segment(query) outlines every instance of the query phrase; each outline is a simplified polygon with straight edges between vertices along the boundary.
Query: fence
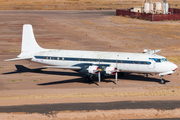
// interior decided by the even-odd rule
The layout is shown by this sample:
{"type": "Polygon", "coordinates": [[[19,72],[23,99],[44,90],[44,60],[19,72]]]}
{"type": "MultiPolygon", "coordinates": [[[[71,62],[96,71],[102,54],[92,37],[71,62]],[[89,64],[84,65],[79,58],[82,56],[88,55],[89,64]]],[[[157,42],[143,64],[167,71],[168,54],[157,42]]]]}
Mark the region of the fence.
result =
{"type": "Polygon", "coordinates": [[[169,7],[169,12],[170,10],[171,14],[152,14],[148,13],[150,14],[142,13],[132,12],[128,9],[121,10],[117,9],[116,12],[116,16],[127,16],[133,18],[141,19],[145,20],[156,21],[171,20],[180,20],[180,9],[170,8],[169,7]]]}
{"type": "Polygon", "coordinates": [[[180,14],[180,9],[171,8],[170,7],[169,12],[171,12],[171,14],[180,14]]]}

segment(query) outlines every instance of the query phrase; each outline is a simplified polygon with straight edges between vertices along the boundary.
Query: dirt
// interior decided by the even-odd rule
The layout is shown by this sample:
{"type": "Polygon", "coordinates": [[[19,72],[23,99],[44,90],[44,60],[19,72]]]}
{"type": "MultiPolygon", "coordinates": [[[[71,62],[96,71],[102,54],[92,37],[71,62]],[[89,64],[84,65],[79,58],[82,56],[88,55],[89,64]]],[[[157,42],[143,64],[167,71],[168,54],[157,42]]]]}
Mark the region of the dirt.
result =
{"type": "Polygon", "coordinates": [[[44,115],[36,113],[31,114],[21,113],[9,113],[11,114],[3,113],[5,114],[0,113],[0,115],[1,119],[12,120],[10,119],[17,120],[21,119],[32,120],[30,119],[37,120],[42,119],[47,120],[51,119],[56,120],[71,120],[75,119],[82,120],[103,120],[108,119],[106,120],[113,119],[119,119],[117,120],[124,119],[137,119],[156,118],[167,118],[170,116],[176,117],[176,118],[180,117],[179,109],[171,110],[160,110],[148,109],[150,110],[144,109],[138,109],[132,110],[134,109],[130,109],[126,110],[115,110],[103,111],[99,110],[93,111],[71,111],[55,112],[51,112],[55,114],[45,115],[44,115]]]}
{"type": "MultiPolygon", "coordinates": [[[[179,78],[180,68],[174,74],[164,77],[168,82],[164,85],[159,84],[160,77],[157,75],[149,76],[149,78],[143,77],[146,75],[132,74],[126,74],[125,77],[118,80],[118,84],[114,84],[114,77],[104,78],[100,84],[96,79],[94,83],[83,83],[82,75],[69,70],[50,69],[38,70],[33,70],[34,69],[43,67],[42,65],[25,61],[5,62],[2,60],[14,58],[20,54],[21,46],[22,28],[23,24],[32,24],[37,41],[40,46],[44,48],[53,49],[89,50],[125,52],[142,53],[144,49],[162,49],[160,54],[164,56],[168,56],[171,61],[176,62],[177,65],[180,66],[178,59],[180,55],[180,38],[178,33],[180,29],[179,25],[180,21],[173,21],[153,22],[115,16],[115,11],[1,11],[0,14],[0,67],[0,105],[2,106],[21,105],[49,103],[70,103],[93,102],[101,102],[137,100],[180,100],[180,79],[179,78]],[[24,68],[19,72],[14,65],[18,65],[22,68],[24,66],[32,70],[27,70],[24,68]]],[[[67,111],[49,116],[39,114],[11,113],[12,114],[1,113],[0,118],[11,119],[22,119],[26,118],[41,119],[75,119],[121,119],[144,118],[179,117],[179,109],[163,111],[153,110],[146,109],[148,110],[137,110],[87,111],[76,111],[78,112],[67,111]],[[146,115],[143,116],[145,111],[146,115]],[[129,116],[130,113],[132,117],[129,116]]]]}

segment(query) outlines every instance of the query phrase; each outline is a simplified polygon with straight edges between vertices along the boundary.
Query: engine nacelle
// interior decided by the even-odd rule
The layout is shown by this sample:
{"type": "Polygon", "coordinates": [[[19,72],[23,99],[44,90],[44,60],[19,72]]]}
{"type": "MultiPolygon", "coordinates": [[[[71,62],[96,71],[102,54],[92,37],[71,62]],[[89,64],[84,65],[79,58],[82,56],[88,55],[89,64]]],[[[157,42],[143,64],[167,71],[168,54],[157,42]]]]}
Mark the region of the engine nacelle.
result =
{"type": "Polygon", "coordinates": [[[115,67],[109,66],[111,67],[106,67],[106,74],[113,75],[115,75],[117,71],[117,68],[115,67]]]}
{"type": "Polygon", "coordinates": [[[98,68],[99,70],[99,66],[89,66],[88,71],[89,73],[94,74],[98,74],[99,72],[98,68]]]}

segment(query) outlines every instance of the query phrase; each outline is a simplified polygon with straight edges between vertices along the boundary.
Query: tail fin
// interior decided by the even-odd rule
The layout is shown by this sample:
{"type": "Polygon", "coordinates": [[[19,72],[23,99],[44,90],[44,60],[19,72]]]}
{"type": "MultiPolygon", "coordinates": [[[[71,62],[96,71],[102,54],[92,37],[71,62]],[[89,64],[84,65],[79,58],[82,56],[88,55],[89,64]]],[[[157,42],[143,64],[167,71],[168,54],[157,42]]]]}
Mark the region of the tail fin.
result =
{"type": "Polygon", "coordinates": [[[39,46],[36,41],[34,35],[32,27],[33,26],[29,24],[25,24],[24,26],[23,24],[23,30],[22,39],[21,54],[17,56],[18,58],[3,60],[6,61],[21,60],[31,60],[33,58],[34,54],[43,50],[45,50],[39,46]]]}
{"type": "Polygon", "coordinates": [[[23,27],[22,39],[21,54],[17,57],[24,57],[28,55],[32,55],[32,54],[43,50],[44,49],[40,47],[37,43],[34,36],[32,25],[28,24],[24,24],[23,27]]]}

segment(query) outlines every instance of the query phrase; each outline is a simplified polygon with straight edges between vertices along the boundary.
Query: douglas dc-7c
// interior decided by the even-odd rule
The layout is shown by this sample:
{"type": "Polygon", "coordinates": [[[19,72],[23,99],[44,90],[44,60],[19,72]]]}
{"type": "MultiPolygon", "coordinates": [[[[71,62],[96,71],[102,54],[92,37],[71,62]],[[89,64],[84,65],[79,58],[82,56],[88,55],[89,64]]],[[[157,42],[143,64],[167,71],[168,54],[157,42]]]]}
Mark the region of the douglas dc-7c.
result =
{"type": "Polygon", "coordinates": [[[110,52],[92,51],[72,50],[50,49],[45,49],[40,47],[37,43],[34,36],[32,25],[28,24],[24,24],[26,25],[23,25],[22,42],[21,51],[20,55],[16,56],[19,58],[9,59],[4,61],[21,60],[27,60],[31,62],[33,62],[45,64],[50,66],[42,66],[45,68],[52,68],[69,69],[82,73],[86,74],[85,80],[83,81],[88,82],[93,79],[92,78],[94,75],[98,77],[99,83],[101,80],[101,75],[107,76],[111,75],[115,75],[115,79],[117,84],[118,75],[124,73],[122,72],[138,73],[142,73],[147,75],[150,74],[158,74],[161,78],[160,83],[164,85],[165,81],[163,78],[164,75],[168,75],[174,73],[178,67],[174,63],[167,61],[165,57],[155,54],[160,51],[162,50],[146,50],[142,53],[137,53],[115,52],[110,52]]]}

